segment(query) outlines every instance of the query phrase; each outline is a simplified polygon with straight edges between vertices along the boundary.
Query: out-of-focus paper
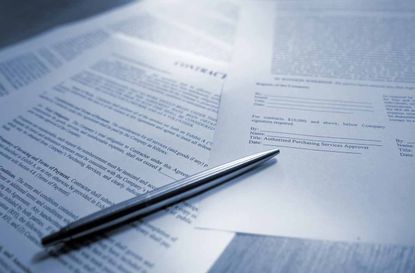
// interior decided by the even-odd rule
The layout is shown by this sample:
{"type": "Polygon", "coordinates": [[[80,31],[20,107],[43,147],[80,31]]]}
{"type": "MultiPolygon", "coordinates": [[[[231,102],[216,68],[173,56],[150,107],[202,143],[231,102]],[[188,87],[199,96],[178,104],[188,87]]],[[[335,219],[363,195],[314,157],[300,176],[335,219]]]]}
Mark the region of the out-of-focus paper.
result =
{"type": "Polygon", "coordinates": [[[226,0],[217,0],[213,1],[197,1],[193,3],[178,1],[146,1],[130,4],[112,11],[75,23],[67,25],[15,46],[10,47],[0,52],[0,98],[20,89],[52,72],[64,64],[73,60],[104,42],[111,36],[120,36],[135,41],[146,42],[162,48],[167,48],[175,51],[216,61],[222,64],[230,61],[238,16],[239,7],[236,3],[226,0]]]}
{"type": "Polygon", "coordinates": [[[272,236],[261,236],[246,234],[238,234],[231,242],[212,267],[209,272],[235,272],[242,273],[261,272],[267,267],[267,272],[302,273],[300,272],[317,273],[347,273],[351,272],[358,273],[379,272],[412,273],[415,267],[415,246],[392,245],[379,243],[351,242],[336,242],[324,240],[317,240],[272,236]]]}
{"type": "Polygon", "coordinates": [[[272,235],[338,240],[409,244],[415,244],[415,222],[413,218],[415,207],[415,77],[414,63],[415,59],[415,17],[413,13],[360,12],[347,10],[333,11],[278,11],[273,2],[248,3],[243,10],[230,74],[223,91],[212,161],[213,165],[262,150],[278,148],[282,151],[276,163],[211,194],[202,203],[198,226],[206,228],[272,235]]]}
{"type": "Polygon", "coordinates": [[[110,39],[92,51],[23,90],[25,97],[17,92],[1,102],[0,133],[0,272],[205,272],[232,238],[232,234],[197,230],[192,227],[199,210],[188,201],[117,230],[98,237],[75,249],[67,249],[55,256],[43,257],[40,238],[85,215],[161,186],[206,168],[216,122],[222,84],[225,77],[224,67],[217,63],[149,47],[110,39]]]}

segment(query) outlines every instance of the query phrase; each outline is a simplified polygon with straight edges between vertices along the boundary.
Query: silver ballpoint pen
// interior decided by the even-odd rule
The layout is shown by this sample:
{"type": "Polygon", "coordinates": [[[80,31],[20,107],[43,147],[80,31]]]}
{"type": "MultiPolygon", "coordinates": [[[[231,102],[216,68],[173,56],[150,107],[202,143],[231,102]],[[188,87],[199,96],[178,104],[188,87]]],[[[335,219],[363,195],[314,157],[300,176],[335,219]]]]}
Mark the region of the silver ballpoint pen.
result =
{"type": "Polygon", "coordinates": [[[194,196],[202,192],[212,188],[248,171],[277,155],[279,150],[275,149],[252,155],[209,169],[188,177],[171,183],[139,196],[127,200],[94,213],[84,217],[62,228],[58,231],[42,238],[41,243],[45,246],[50,246],[82,238],[124,223],[130,220],[149,215],[149,214],[194,196]]]}

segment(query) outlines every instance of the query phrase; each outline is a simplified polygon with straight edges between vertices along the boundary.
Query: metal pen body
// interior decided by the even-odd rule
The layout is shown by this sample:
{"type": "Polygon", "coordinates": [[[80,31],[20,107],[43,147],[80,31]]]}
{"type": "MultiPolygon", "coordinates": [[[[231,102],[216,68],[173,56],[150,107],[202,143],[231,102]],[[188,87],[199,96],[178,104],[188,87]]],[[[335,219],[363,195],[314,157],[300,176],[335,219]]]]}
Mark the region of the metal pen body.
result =
{"type": "Polygon", "coordinates": [[[144,194],[127,200],[94,213],[80,219],[64,227],[57,232],[49,235],[42,239],[42,245],[47,246],[68,241],[98,232],[129,220],[144,216],[161,209],[189,198],[225,182],[233,178],[254,168],[278,154],[279,150],[272,150],[239,159],[211,169],[206,170],[186,178],[176,181],[144,194]]]}

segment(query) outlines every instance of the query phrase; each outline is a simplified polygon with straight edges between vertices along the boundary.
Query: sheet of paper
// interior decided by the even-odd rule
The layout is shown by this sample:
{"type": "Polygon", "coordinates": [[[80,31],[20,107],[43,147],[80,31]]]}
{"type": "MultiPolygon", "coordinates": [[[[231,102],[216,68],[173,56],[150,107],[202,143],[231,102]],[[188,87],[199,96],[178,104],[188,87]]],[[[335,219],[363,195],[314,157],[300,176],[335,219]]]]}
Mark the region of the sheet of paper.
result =
{"type": "Polygon", "coordinates": [[[357,273],[380,272],[409,273],[413,273],[415,266],[415,246],[390,245],[378,243],[374,244],[350,242],[337,242],[322,240],[315,240],[273,236],[260,236],[248,234],[238,234],[233,240],[211,268],[209,272],[236,272],[240,273],[263,272],[265,267],[267,272],[302,273],[300,272],[317,273],[348,273],[352,272],[357,273]]]}
{"type": "Polygon", "coordinates": [[[239,7],[236,3],[226,0],[218,0],[214,1],[198,1],[186,4],[182,1],[146,1],[130,4],[117,9],[80,22],[67,25],[15,46],[10,47],[0,52],[0,99],[61,67],[62,65],[75,59],[82,54],[106,41],[111,36],[124,36],[133,40],[143,41],[160,47],[172,49],[182,53],[199,56],[222,63],[228,63],[231,57],[233,38],[235,33],[239,7]],[[190,20],[189,15],[183,15],[188,13],[199,20],[190,20]]]}
{"type": "Polygon", "coordinates": [[[258,2],[246,4],[241,14],[241,24],[237,39],[233,65],[223,91],[217,130],[212,155],[212,165],[263,150],[278,148],[282,151],[276,163],[210,194],[202,203],[198,226],[206,228],[283,236],[338,240],[409,244],[415,244],[415,223],[413,216],[415,205],[415,84],[414,56],[415,44],[415,17],[413,13],[354,12],[344,11],[277,11],[273,2],[258,2]]]}
{"type": "Polygon", "coordinates": [[[0,102],[0,266],[2,272],[205,272],[232,238],[232,234],[197,230],[192,226],[199,210],[190,202],[182,203],[143,220],[101,236],[76,249],[68,249],[54,257],[45,257],[39,242],[41,237],[85,215],[184,177],[206,168],[214,133],[225,67],[208,61],[142,45],[128,43],[120,39],[109,40],[89,53],[28,87],[24,97],[17,92],[0,102]]]}

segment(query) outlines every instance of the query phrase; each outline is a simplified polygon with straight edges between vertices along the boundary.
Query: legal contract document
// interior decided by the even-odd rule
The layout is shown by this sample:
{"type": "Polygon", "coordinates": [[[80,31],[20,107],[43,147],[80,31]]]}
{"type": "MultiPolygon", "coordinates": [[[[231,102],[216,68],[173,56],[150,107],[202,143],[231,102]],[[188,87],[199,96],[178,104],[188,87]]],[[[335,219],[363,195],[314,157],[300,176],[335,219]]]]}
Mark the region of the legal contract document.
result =
{"type": "Polygon", "coordinates": [[[255,152],[272,148],[280,148],[281,152],[278,162],[217,191],[202,202],[198,226],[215,229],[304,238],[407,244],[415,244],[415,221],[413,215],[415,208],[415,72],[414,68],[415,32],[415,17],[413,13],[358,12],[338,11],[278,11],[272,2],[247,3],[241,14],[241,24],[236,41],[237,48],[233,57],[234,63],[230,69],[230,76],[224,87],[212,159],[213,165],[255,152]]]}
{"type": "Polygon", "coordinates": [[[138,41],[173,50],[177,52],[205,58],[222,64],[230,61],[239,9],[238,5],[231,0],[199,1],[192,3],[177,0],[175,1],[144,1],[127,5],[77,23],[73,23],[39,36],[30,40],[8,48],[0,52],[0,99],[26,86],[59,68],[66,63],[76,59],[83,54],[87,54],[90,50],[103,43],[111,36],[123,37],[133,41],[138,41]]]}
{"type": "Polygon", "coordinates": [[[233,235],[193,229],[193,222],[199,210],[188,201],[109,233],[103,234],[76,249],[67,249],[55,256],[43,256],[40,238],[81,217],[197,172],[206,168],[214,132],[222,85],[225,78],[224,67],[212,62],[146,46],[110,39],[83,57],[64,67],[40,81],[29,86],[23,98],[17,92],[1,102],[0,134],[0,272],[205,272],[225,247],[233,235]]]}

